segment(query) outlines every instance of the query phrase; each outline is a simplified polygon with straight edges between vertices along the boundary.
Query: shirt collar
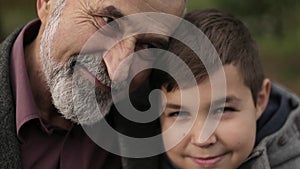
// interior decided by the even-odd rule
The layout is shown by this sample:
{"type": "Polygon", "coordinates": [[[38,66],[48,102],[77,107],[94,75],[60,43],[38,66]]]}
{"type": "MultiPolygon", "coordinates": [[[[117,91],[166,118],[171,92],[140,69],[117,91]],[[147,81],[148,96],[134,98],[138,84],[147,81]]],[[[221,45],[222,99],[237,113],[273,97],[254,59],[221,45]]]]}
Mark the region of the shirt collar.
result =
{"type": "Polygon", "coordinates": [[[22,30],[18,36],[14,44],[12,49],[11,66],[11,76],[13,92],[15,98],[16,108],[16,121],[17,133],[19,137],[19,131],[22,126],[27,122],[33,119],[39,118],[38,111],[32,92],[26,68],[25,61],[24,50],[24,46],[34,40],[37,36],[40,25],[40,21],[36,19],[28,23],[22,30]]]}

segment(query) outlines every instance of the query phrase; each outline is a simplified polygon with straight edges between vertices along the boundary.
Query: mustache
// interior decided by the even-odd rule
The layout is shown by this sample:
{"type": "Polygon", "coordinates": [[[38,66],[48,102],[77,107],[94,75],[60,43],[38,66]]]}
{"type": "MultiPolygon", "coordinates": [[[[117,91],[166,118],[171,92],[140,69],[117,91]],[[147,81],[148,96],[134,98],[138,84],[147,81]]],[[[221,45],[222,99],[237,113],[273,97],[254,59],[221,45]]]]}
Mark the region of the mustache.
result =
{"type": "Polygon", "coordinates": [[[107,68],[103,59],[102,58],[102,54],[100,53],[87,53],[83,54],[76,54],[71,57],[70,58],[67,62],[65,66],[65,71],[67,74],[68,75],[73,75],[76,69],[76,65],[80,65],[79,66],[84,68],[100,82],[105,85],[110,87],[112,84],[112,82],[108,74],[107,68]]]}

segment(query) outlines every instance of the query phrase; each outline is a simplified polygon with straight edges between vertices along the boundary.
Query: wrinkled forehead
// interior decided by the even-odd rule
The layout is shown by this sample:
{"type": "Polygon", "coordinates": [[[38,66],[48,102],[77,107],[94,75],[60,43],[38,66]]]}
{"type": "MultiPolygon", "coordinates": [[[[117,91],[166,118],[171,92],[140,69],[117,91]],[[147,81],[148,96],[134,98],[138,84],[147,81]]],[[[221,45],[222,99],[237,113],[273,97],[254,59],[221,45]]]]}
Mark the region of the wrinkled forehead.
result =
{"type": "Polygon", "coordinates": [[[152,33],[161,34],[169,36],[174,30],[178,25],[181,20],[179,17],[183,15],[185,8],[185,0],[123,0],[81,0],[84,1],[89,1],[88,3],[95,11],[99,11],[99,13],[108,16],[114,16],[114,18],[123,18],[122,20],[118,20],[118,24],[122,29],[127,31],[126,33],[130,34],[134,32],[137,33],[152,33]]]}
{"type": "Polygon", "coordinates": [[[128,15],[137,13],[146,12],[157,12],[170,14],[178,16],[183,16],[184,11],[185,7],[185,0],[103,0],[103,1],[102,5],[106,6],[111,5],[122,12],[124,15],[128,15]]]}
{"type": "MultiPolygon", "coordinates": [[[[185,8],[185,4],[186,0],[143,0],[144,4],[144,5],[148,5],[148,7],[152,6],[154,8],[152,9],[157,9],[157,12],[161,11],[162,12],[175,15],[178,16],[183,16],[183,15],[185,8]]],[[[137,1],[139,0],[135,0],[137,1]]]]}

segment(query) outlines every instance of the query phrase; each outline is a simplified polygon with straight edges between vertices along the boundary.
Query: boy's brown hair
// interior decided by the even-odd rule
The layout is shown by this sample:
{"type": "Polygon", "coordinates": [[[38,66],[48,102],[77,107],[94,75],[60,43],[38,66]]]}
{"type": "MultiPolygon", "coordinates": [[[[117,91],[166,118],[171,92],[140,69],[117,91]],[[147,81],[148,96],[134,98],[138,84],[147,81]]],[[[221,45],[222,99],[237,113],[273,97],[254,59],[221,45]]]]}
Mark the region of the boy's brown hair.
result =
{"type": "MultiPolygon", "coordinates": [[[[215,48],[223,65],[232,64],[238,67],[244,82],[246,86],[250,88],[255,105],[256,103],[257,95],[261,88],[264,79],[264,75],[261,63],[259,58],[259,54],[256,42],[252,37],[249,31],[246,27],[240,20],[225,12],[215,9],[210,9],[206,10],[196,10],[189,13],[183,18],[190,22],[200,29],[207,37],[215,48]]],[[[207,77],[207,73],[203,64],[197,55],[188,47],[181,42],[175,39],[171,39],[169,50],[171,52],[184,61],[190,69],[198,83],[205,77],[207,77]]],[[[172,77],[166,73],[155,70],[151,77],[151,83],[157,88],[165,87],[168,92],[177,88],[178,88],[178,85],[172,77]]]]}

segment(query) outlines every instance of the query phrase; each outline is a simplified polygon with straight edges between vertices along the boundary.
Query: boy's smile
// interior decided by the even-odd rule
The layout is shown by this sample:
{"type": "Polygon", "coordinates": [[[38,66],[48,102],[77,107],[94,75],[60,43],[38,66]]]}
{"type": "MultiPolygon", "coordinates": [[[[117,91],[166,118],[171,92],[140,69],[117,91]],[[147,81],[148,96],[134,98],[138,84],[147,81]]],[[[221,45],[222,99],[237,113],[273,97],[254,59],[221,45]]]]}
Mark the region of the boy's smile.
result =
{"type": "MultiPolygon", "coordinates": [[[[188,93],[193,89],[189,88],[181,90],[177,89],[168,93],[163,87],[163,92],[167,100],[166,108],[160,119],[163,132],[172,127],[173,129],[167,134],[163,134],[163,139],[165,147],[169,147],[177,138],[181,138],[181,141],[167,152],[168,156],[174,164],[180,168],[185,169],[217,168],[232,169],[236,168],[248,158],[254,146],[256,130],[256,121],[262,112],[265,100],[258,100],[257,105],[254,105],[250,89],[244,83],[242,79],[238,68],[232,64],[223,66],[226,77],[226,98],[220,98],[211,101],[211,85],[209,79],[207,78],[199,82],[197,87],[200,95],[199,110],[192,108],[195,101],[195,95],[187,94],[191,97],[182,99],[182,95],[188,93]],[[218,126],[211,136],[207,140],[203,142],[199,140],[200,136],[200,132],[209,111],[213,113],[212,117],[220,117],[220,121],[218,126]],[[222,99],[227,101],[220,102],[222,99]]],[[[215,73],[216,76],[221,70],[215,73]]]]}

